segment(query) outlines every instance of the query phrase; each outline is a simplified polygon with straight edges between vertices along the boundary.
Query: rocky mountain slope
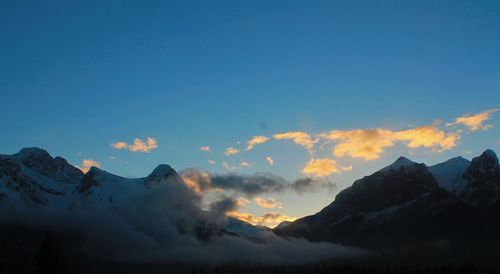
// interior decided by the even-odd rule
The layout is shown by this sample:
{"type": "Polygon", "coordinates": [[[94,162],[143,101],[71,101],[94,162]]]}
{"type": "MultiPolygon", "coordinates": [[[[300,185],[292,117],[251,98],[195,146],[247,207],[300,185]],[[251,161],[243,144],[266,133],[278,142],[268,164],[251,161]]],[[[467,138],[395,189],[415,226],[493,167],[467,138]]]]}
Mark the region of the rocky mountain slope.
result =
{"type": "Polygon", "coordinates": [[[424,164],[419,164],[402,157],[391,165],[381,170],[354,182],[352,186],[345,189],[338,194],[333,202],[315,215],[305,217],[285,226],[279,226],[274,230],[277,234],[287,237],[301,237],[315,241],[331,241],[368,247],[397,246],[419,243],[447,243],[482,238],[499,240],[494,230],[498,228],[498,220],[500,216],[500,171],[497,157],[493,151],[487,150],[470,162],[460,157],[454,158],[440,164],[429,167],[424,164]]]}

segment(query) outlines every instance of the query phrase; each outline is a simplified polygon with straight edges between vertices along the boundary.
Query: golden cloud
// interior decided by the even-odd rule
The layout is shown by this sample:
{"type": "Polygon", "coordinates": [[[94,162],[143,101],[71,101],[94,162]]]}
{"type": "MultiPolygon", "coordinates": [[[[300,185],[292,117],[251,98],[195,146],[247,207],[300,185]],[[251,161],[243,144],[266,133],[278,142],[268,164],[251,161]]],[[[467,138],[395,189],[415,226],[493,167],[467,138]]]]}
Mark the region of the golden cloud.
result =
{"type": "Polygon", "coordinates": [[[342,157],[346,155],[355,158],[361,158],[368,160],[378,159],[385,148],[394,145],[394,134],[392,131],[383,129],[359,129],[355,130],[344,131],[336,130],[321,135],[323,138],[334,141],[339,141],[339,143],[333,147],[333,154],[337,157],[342,157]]]}
{"type": "Polygon", "coordinates": [[[276,226],[285,221],[289,221],[291,222],[296,220],[297,218],[289,216],[274,212],[269,212],[261,216],[256,216],[252,214],[248,213],[242,213],[235,211],[228,211],[226,215],[249,223],[255,225],[259,225],[266,226],[272,228],[276,226]]]}
{"type": "Polygon", "coordinates": [[[253,149],[255,145],[261,144],[265,143],[271,139],[265,136],[253,136],[248,142],[246,150],[249,151],[253,149]]]}
{"type": "Polygon", "coordinates": [[[278,202],[274,199],[272,198],[268,198],[256,197],[255,199],[254,197],[254,202],[259,206],[263,208],[282,208],[282,203],[278,202]]]}
{"type": "Polygon", "coordinates": [[[312,158],[306,165],[303,169],[302,172],[307,175],[317,176],[318,177],[322,177],[330,175],[336,173],[341,173],[344,171],[348,171],[352,170],[352,166],[345,167],[337,165],[337,161],[330,159],[316,159],[312,158]]]}
{"type": "Polygon", "coordinates": [[[210,147],[208,146],[203,146],[199,148],[201,150],[199,151],[209,152],[210,151],[210,147]]]}
{"type": "Polygon", "coordinates": [[[340,157],[349,156],[353,158],[361,158],[365,160],[370,160],[379,159],[385,148],[394,146],[396,142],[403,142],[410,148],[417,148],[422,147],[435,149],[438,151],[442,151],[450,149],[456,146],[460,136],[457,132],[446,133],[438,127],[438,122],[432,125],[417,127],[409,130],[395,131],[380,128],[370,129],[360,129],[345,131],[335,130],[328,133],[321,134],[320,136],[325,139],[338,142],[333,149],[333,155],[340,157]]]}
{"type": "Polygon", "coordinates": [[[126,149],[128,146],[129,145],[125,142],[118,142],[111,144],[112,147],[116,149],[126,149]]]}
{"type": "Polygon", "coordinates": [[[493,127],[492,125],[484,125],[484,122],[488,120],[494,113],[498,111],[498,108],[494,109],[492,109],[484,111],[480,113],[471,115],[464,115],[456,118],[454,122],[450,123],[447,123],[447,126],[452,126],[460,124],[462,124],[468,127],[469,131],[485,130],[489,129],[493,127]]]}
{"type": "Polygon", "coordinates": [[[286,140],[290,139],[295,143],[304,147],[311,153],[312,153],[314,146],[314,144],[318,142],[318,139],[313,140],[310,134],[303,132],[298,131],[296,132],[291,132],[281,133],[273,135],[273,138],[277,140],[286,140]]]}
{"type": "Polygon", "coordinates": [[[237,149],[233,147],[228,147],[230,148],[226,148],[226,151],[225,149],[224,154],[228,156],[230,155],[234,155],[239,153],[241,152],[237,149]]]}
{"type": "Polygon", "coordinates": [[[81,167],[77,165],[76,167],[80,169],[83,173],[87,173],[90,169],[92,166],[100,168],[101,166],[102,165],[98,162],[94,160],[90,159],[84,159],[82,162],[81,167]]]}
{"type": "Polygon", "coordinates": [[[126,149],[133,152],[138,152],[149,153],[153,150],[159,147],[158,146],[156,139],[152,137],[147,137],[145,142],[139,138],[135,138],[132,144],[129,144],[125,142],[119,141],[121,142],[112,143],[111,146],[116,149],[126,149]]]}
{"type": "Polygon", "coordinates": [[[269,155],[267,158],[266,156],[266,161],[267,161],[269,165],[274,165],[274,162],[273,157],[272,159],[269,155]]]}
{"type": "Polygon", "coordinates": [[[423,126],[408,130],[395,132],[395,136],[396,140],[409,142],[406,145],[411,148],[425,147],[426,148],[432,148],[436,149],[440,151],[448,150],[456,146],[457,142],[460,138],[460,135],[454,132],[446,134],[445,132],[437,127],[437,124],[429,126],[423,126]]]}

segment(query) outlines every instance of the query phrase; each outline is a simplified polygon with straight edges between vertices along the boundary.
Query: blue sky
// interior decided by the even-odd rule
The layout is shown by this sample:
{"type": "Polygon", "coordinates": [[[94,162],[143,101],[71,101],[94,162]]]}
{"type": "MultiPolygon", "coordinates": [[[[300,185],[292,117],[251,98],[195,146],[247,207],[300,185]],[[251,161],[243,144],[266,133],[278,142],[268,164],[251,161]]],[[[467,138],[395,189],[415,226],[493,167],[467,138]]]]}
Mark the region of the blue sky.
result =
{"type": "MultiPolygon", "coordinates": [[[[106,1],[47,1],[4,1],[0,5],[0,97],[2,120],[0,147],[1,153],[13,153],[26,146],[39,146],[80,166],[83,159],[99,161],[103,169],[125,176],[146,176],[158,163],[169,163],[178,170],[193,167],[219,173],[227,172],[220,163],[239,165],[242,160],[251,164],[250,168],[238,168],[237,173],[272,172],[291,180],[303,176],[302,169],[311,158],[330,158],[345,167],[352,166],[352,170],[328,176],[341,187],[392,162],[399,154],[430,164],[458,155],[470,157],[489,147],[499,152],[500,126],[493,111],[484,124],[494,127],[471,131],[465,125],[445,126],[460,116],[479,113],[500,107],[500,2],[496,1],[106,1]],[[427,147],[409,148],[404,141],[387,147],[377,159],[367,160],[348,156],[336,157],[327,149],[313,156],[292,141],[274,141],[273,134],[299,131],[314,134],[340,130],[380,128],[399,131],[432,124],[436,119],[443,120],[438,128],[447,134],[459,131],[460,137],[452,148],[427,147]],[[110,144],[121,141],[131,143],[135,137],[144,140],[150,136],[156,139],[159,147],[147,153],[113,149],[110,144]],[[222,153],[228,146],[244,149],[251,136],[268,136],[273,140],[230,158],[222,153]],[[210,153],[199,151],[200,146],[210,146],[210,153]],[[267,164],[265,157],[273,157],[274,165],[267,164]],[[207,159],[217,161],[215,165],[208,164],[207,159]]],[[[283,201],[283,214],[299,216],[313,213],[334,199],[332,194],[323,191],[315,194],[277,194],[271,196],[283,201]]],[[[257,214],[264,213],[263,209],[248,208],[257,214]]]]}

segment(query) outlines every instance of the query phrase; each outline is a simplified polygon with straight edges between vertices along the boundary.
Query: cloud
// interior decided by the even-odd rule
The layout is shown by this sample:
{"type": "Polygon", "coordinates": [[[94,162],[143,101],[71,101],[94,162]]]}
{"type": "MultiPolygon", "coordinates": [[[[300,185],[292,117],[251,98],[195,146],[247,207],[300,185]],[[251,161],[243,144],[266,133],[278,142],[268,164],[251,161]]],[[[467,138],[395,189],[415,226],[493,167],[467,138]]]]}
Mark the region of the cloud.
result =
{"type": "Polygon", "coordinates": [[[307,177],[305,178],[300,178],[295,180],[290,186],[293,190],[300,194],[306,192],[313,192],[318,191],[321,189],[328,189],[330,193],[334,193],[337,189],[337,186],[333,183],[326,177],[319,178],[317,177],[311,178],[313,177],[307,177]]]}
{"type": "Polygon", "coordinates": [[[241,152],[237,149],[233,147],[228,147],[230,148],[226,148],[226,151],[225,149],[224,154],[228,156],[230,155],[234,155],[239,153],[241,152]]]}
{"type": "Polygon", "coordinates": [[[209,159],[207,159],[208,163],[211,165],[215,165],[216,163],[216,161],[209,159]]]}
{"type": "Polygon", "coordinates": [[[210,150],[210,146],[203,146],[199,148],[199,150],[205,152],[209,152],[210,150]]]}
{"type": "Polygon", "coordinates": [[[157,148],[158,148],[158,144],[155,138],[151,137],[147,137],[145,142],[139,138],[135,138],[132,144],[129,144],[125,142],[119,141],[121,142],[112,143],[111,145],[113,148],[121,150],[122,149],[126,149],[133,152],[138,152],[149,153],[153,150],[157,148]]]}
{"type": "Polygon", "coordinates": [[[116,149],[127,149],[128,145],[126,142],[115,142],[117,143],[112,143],[111,146],[116,149]]]}
{"type": "Polygon", "coordinates": [[[221,163],[223,167],[226,171],[234,171],[238,169],[236,166],[231,165],[225,161],[221,161],[223,162],[221,163]]]}
{"type": "Polygon", "coordinates": [[[345,167],[337,165],[337,161],[330,159],[316,159],[312,158],[305,166],[302,171],[304,174],[309,175],[320,177],[327,176],[336,173],[341,173],[344,171],[350,171],[352,168],[352,166],[345,167]]]}
{"type": "Polygon", "coordinates": [[[249,213],[243,213],[235,211],[227,211],[227,216],[231,217],[250,223],[254,225],[258,225],[270,227],[272,228],[276,226],[285,221],[289,221],[291,222],[296,220],[297,218],[274,212],[268,212],[261,216],[257,216],[253,214],[249,213]]]}
{"type": "Polygon", "coordinates": [[[361,158],[368,160],[378,159],[384,148],[394,146],[394,134],[392,131],[383,129],[357,129],[346,131],[336,130],[320,135],[325,139],[339,142],[333,149],[333,155],[340,157],[347,155],[354,158],[361,158]]]}
{"type": "Polygon", "coordinates": [[[230,211],[234,211],[238,209],[239,205],[240,205],[237,198],[230,197],[224,195],[219,199],[213,202],[209,205],[209,210],[214,213],[219,214],[225,214],[230,211]]]}
{"type": "Polygon", "coordinates": [[[312,139],[310,134],[303,132],[297,131],[299,132],[291,132],[281,133],[273,135],[273,138],[277,140],[286,140],[290,139],[295,143],[304,147],[311,153],[312,153],[314,146],[314,144],[319,141],[318,140],[314,140],[312,139]]]}
{"type": "Polygon", "coordinates": [[[247,168],[252,166],[252,164],[248,162],[244,161],[241,161],[239,166],[241,167],[239,168],[247,168]]]}
{"type": "Polygon", "coordinates": [[[249,151],[253,149],[255,145],[261,144],[265,143],[271,139],[265,136],[253,136],[248,142],[246,150],[249,151]]]}
{"type": "Polygon", "coordinates": [[[92,166],[100,168],[101,166],[102,165],[98,162],[94,160],[90,159],[84,159],[81,164],[81,167],[77,165],[76,167],[80,169],[83,173],[87,173],[90,169],[92,166]]]}
{"type": "Polygon", "coordinates": [[[254,202],[259,206],[263,208],[282,208],[282,204],[281,202],[277,202],[276,200],[272,198],[268,198],[256,197],[255,199],[254,197],[254,202]]]}
{"type": "Polygon", "coordinates": [[[269,155],[267,158],[266,156],[266,161],[267,161],[269,165],[274,165],[274,162],[273,157],[272,159],[269,155]]]}
{"type": "Polygon", "coordinates": [[[447,123],[447,126],[452,126],[460,124],[464,125],[469,128],[467,129],[470,131],[485,130],[489,129],[493,127],[492,125],[484,125],[483,123],[489,119],[494,113],[498,111],[498,108],[494,109],[487,110],[477,114],[464,115],[456,118],[454,122],[450,123],[447,123]]]}
{"type": "Polygon", "coordinates": [[[380,128],[372,129],[359,129],[346,131],[336,130],[319,135],[323,138],[332,141],[339,142],[334,146],[332,151],[334,156],[339,157],[349,156],[353,158],[361,158],[365,160],[370,160],[379,159],[385,148],[392,147],[398,142],[404,143],[408,148],[417,148],[421,147],[430,148],[440,151],[448,150],[455,147],[460,138],[459,134],[454,132],[446,133],[438,127],[439,123],[434,123],[433,125],[423,126],[407,130],[395,131],[380,128]]]}
{"type": "Polygon", "coordinates": [[[457,145],[457,142],[460,138],[460,134],[452,132],[447,134],[442,130],[437,127],[437,124],[429,126],[423,126],[408,130],[395,132],[395,139],[399,141],[403,141],[407,142],[407,146],[411,148],[425,147],[426,148],[433,148],[439,151],[449,150],[457,145]]]}
{"type": "Polygon", "coordinates": [[[279,193],[289,190],[293,190],[300,194],[306,192],[314,192],[321,188],[335,189],[335,185],[325,178],[303,178],[290,182],[279,176],[269,173],[257,173],[250,175],[243,175],[231,173],[227,174],[212,174],[208,172],[196,169],[187,169],[180,172],[180,175],[189,187],[197,193],[204,194],[210,191],[215,191],[219,192],[223,191],[228,192],[249,198],[253,198],[264,194],[279,193]]]}

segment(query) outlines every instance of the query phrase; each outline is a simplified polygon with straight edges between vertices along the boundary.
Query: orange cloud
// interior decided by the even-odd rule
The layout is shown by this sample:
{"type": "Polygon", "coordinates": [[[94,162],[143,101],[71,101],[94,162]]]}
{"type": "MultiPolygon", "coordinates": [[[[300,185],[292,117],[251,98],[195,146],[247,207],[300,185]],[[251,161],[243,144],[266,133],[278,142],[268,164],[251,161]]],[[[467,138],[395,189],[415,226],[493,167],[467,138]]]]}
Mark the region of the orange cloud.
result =
{"type": "Polygon", "coordinates": [[[399,131],[395,133],[395,138],[400,141],[408,141],[407,146],[411,148],[425,147],[428,148],[434,148],[440,151],[448,150],[455,147],[460,136],[456,133],[449,133],[447,134],[442,130],[437,127],[437,124],[429,126],[423,126],[408,130],[403,131],[399,131]]]}
{"type": "Polygon", "coordinates": [[[272,228],[276,226],[285,221],[295,221],[297,218],[289,216],[274,212],[269,212],[261,216],[256,216],[252,214],[248,213],[242,213],[235,211],[230,211],[225,214],[230,217],[231,217],[250,223],[254,225],[259,225],[266,226],[272,228]]]}
{"type": "Polygon", "coordinates": [[[456,118],[454,122],[450,123],[447,123],[447,126],[452,126],[460,124],[462,124],[468,127],[469,131],[485,130],[489,129],[493,127],[492,125],[484,125],[483,123],[489,119],[494,113],[498,111],[498,108],[494,109],[492,109],[484,111],[480,113],[471,115],[464,115],[456,118]]]}
{"type": "Polygon", "coordinates": [[[372,160],[380,158],[380,155],[384,152],[385,148],[394,146],[396,142],[402,142],[410,148],[420,148],[418,147],[432,148],[441,151],[447,150],[455,147],[461,135],[455,133],[446,133],[442,130],[438,128],[438,122],[432,125],[417,127],[409,130],[397,131],[393,131],[379,128],[373,129],[360,129],[345,131],[336,130],[320,135],[321,137],[331,141],[338,141],[333,150],[333,155],[340,157],[349,156],[353,158],[361,158],[365,160],[372,160]]]}
{"type": "Polygon", "coordinates": [[[209,152],[210,151],[210,147],[208,146],[203,146],[199,148],[201,150],[199,151],[209,152]]]}
{"type": "Polygon", "coordinates": [[[100,168],[101,166],[102,165],[98,162],[94,160],[90,159],[84,159],[82,162],[81,167],[77,165],[76,167],[80,169],[83,173],[87,173],[90,169],[92,166],[100,168]]]}
{"type": "Polygon", "coordinates": [[[254,197],[254,202],[259,206],[263,208],[282,208],[282,203],[276,201],[272,198],[268,198],[256,197],[255,199],[254,197]]]}
{"type": "Polygon", "coordinates": [[[226,151],[225,149],[224,154],[228,156],[230,155],[234,155],[239,153],[241,152],[237,149],[233,147],[228,147],[230,148],[226,148],[226,151]]]}
{"type": "Polygon", "coordinates": [[[149,153],[153,150],[159,147],[158,146],[156,139],[152,137],[147,137],[145,142],[139,138],[135,138],[132,144],[129,144],[125,142],[119,141],[121,142],[112,143],[111,146],[116,149],[126,149],[133,152],[138,152],[149,153]]]}
{"type": "Polygon", "coordinates": [[[267,161],[269,165],[274,165],[274,162],[273,157],[272,159],[269,155],[267,158],[266,156],[266,161],[267,161]]]}
{"type": "Polygon", "coordinates": [[[337,157],[342,157],[346,155],[355,158],[361,158],[368,160],[378,159],[385,148],[394,145],[394,134],[392,131],[383,129],[359,129],[355,130],[345,131],[336,130],[320,135],[324,138],[335,141],[339,141],[339,143],[333,147],[333,154],[337,157]]]}
{"type": "Polygon", "coordinates": [[[273,135],[273,138],[277,140],[285,140],[290,139],[295,143],[304,147],[311,153],[312,153],[314,146],[314,144],[318,142],[318,139],[314,140],[312,139],[310,134],[303,132],[285,132],[287,133],[282,133],[273,135]]]}
{"type": "Polygon", "coordinates": [[[255,145],[261,144],[265,143],[271,139],[265,136],[253,136],[248,142],[246,150],[249,151],[253,149],[255,145]]]}
{"type": "Polygon", "coordinates": [[[316,159],[312,158],[306,165],[303,169],[302,172],[307,175],[311,175],[319,177],[323,177],[332,174],[336,173],[340,173],[344,171],[348,171],[352,170],[352,166],[342,167],[343,166],[338,166],[336,161],[331,159],[316,159]]]}

